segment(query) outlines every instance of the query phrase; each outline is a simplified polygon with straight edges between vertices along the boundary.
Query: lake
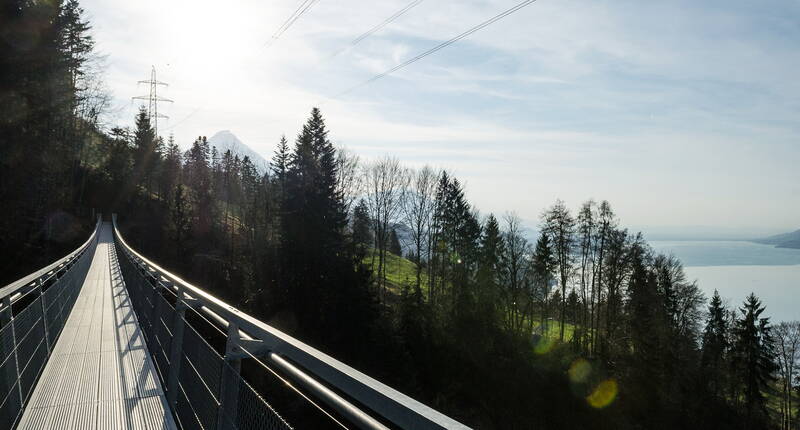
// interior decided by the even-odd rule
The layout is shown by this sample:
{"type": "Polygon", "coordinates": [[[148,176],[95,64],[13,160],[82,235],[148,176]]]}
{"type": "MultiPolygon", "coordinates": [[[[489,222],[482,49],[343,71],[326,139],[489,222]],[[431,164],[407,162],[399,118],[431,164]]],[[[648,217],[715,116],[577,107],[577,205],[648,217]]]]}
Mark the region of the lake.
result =
{"type": "Polygon", "coordinates": [[[674,254],[683,262],[687,276],[692,280],[697,280],[699,285],[709,298],[716,288],[727,305],[739,307],[749,293],[754,292],[766,307],[765,313],[775,322],[800,319],[800,249],[788,249],[742,241],[650,241],[651,247],[660,252],[674,254]]]}

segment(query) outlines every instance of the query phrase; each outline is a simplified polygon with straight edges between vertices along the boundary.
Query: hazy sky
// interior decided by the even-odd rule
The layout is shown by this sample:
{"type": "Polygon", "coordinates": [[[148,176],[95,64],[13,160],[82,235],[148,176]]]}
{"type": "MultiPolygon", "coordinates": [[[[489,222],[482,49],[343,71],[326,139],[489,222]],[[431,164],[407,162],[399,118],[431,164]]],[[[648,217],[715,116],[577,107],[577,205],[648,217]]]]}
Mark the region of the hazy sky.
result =
{"type": "Polygon", "coordinates": [[[800,1],[740,1],[540,0],[497,23],[394,74],[338,98],[330,98],[514,5],[518,0],[427,0],[367,40],[331,59],[349,42],[411,1],[322,0],[269,48],[263,45],[297,5],[298,0],[244,1],[83,0],[100,51],[108,56],[106,80],[115,97],[115,111],[108,120],[116,124],[130,125],[136,108],[129,97],[148,92],[135,81],[148,78],[151,64],[157,67],[159,79],[171,84],[162,94],[176,102],[159,108],[172,118],[160,123],[161,134],[172,132],[183,147],[195,137],[227,129],[268,159],[282,133],[293,139],[314,104],[321,107],[334,141],[368,158],[391,154],[411,165],[431,164],[450,169],[467,184],[468,197],[485,213],[513,210],[532,224],[543,209],[559,197],[574,208],[587,198],[608,199],[625,224],[656,230],[706,225],[747,233],[800,229],[800,1]]]}

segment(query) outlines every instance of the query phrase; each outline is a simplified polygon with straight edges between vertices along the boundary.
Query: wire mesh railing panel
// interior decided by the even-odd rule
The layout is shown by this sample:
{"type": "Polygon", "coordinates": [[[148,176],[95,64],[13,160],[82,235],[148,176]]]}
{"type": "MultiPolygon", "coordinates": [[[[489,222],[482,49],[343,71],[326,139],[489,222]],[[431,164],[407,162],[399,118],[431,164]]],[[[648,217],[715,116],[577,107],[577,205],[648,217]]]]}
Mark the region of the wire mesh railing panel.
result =
{"type": "Polygon", "coordinates": [[[223,372],[231,383],[227,385],[228,389],[236,387],[236,408],[226,409],[222,416],[226,428],[239,430],[276,429],[291,429],[291,427],[236,371],[235,369],[226,363],[223,368],[223,372]]]}
{"type": "Polygon", "coordinates": [[[12,330],[11,325],[7,325],[0,328],[0,363],[3,363],[7,359],[12,356],[14,349],[14,338],[12,330]]]}
{"type": "Polygon", "coordinates": [[[12,387],[16,387],[17,379],[17,374],[16,361],[12,355],[8,355],[4,361],[0,362],[0,402],[3,402],[12,392],[12,387]]]}
{"type": "Polygon", "coordinates": [[[188,402],[201,425],[205,428],[215,428],[216,424],[216,419],[219,408],[219,404],[203,382],[203,377],[187,358],[184,354],[181,359],[181,366],[179,378],[179,383],[182,391],[184,392],[188,402]]]}
{"type": "Polygon", "coordinates": [[[94,233],[78,250],[58,261],[22,279],[3,288],[2,307],[0,311],[0,429],[10,429],[16,425],[44,367],[72,309],[82,286],[92,260],[97,239],[98,223],[94,233]]]}
{"type": "MultiPolygon", "coordinates": [[[[151,355],[154,359],[163,386],[169,397],[174,398],[174,403],[170,404],[178,423],[184,429],[217,429],[217,420],[222,416],[228,417],[222,428],[229,429],[287,429],[291,428],[255,390],[244,381],[238,373],[225,363],[223,357],[193,325],[175,306],[165,295],[173,294],[159,284],[153,285],[156,279],[148,272],[137,266],[135,260],[122,248],[118,248],[119,263],[131,303],[136,313],[151,355]],[[226,414],[220,412],[221,404],[221,385],[223,380],[237,391],[229,395],[232,399],[229,406],[232,410],[226,414]],[[171,362],[172,345],[176,340],[176,322],[183,325],[180,334],[179,364],[171,362]],[[175,393],[170,396],[169,373],[177,371],[175,393]],[[223,376],[223,368],[229,369],[231,374],[223,376]]],[[[195,319],[200,315],[187,306],[185,312],[192,312],[195,319]]]]}
{"type": "Polygon", "coordinates": [[[166,379],[169,370],[170,362],[170,354],[173,336],[170,327],[175,317],[175,311],[171,304],[161,295],[157,295],[155,299],[157,306],[154,312],[157,316],[155,320],[156,324],[152,331],[151,339],[148,339],[148,344],[152,346],[151,353],[155,358],[162,379],[166,379]]]}
{"type": "Polygon", "coordinates": [[[62,326],[61,322],[59,318],[61,311],[61,307],[57,304],[51,304],[45,308],[45,321],[48,328],[49,333],[53,335],[54,339],[60,333],[62,326]]]}
{"type": "Polygon", "coordinates": [[[214,400],[218,403],[220,390],[219,386],[221,381],[221,371],[223,359],[191,326],[187,324],[183,336],[183,354],[191,363],[193,368],[201,375],[208,392],[213,396],[214,400]]]}
{"type": "Polygon", "coordinates": [[[1,402],[0,405],[0,428],[7,429],[11,429],[15,425],[16,421],[21,414],[22,406],[18,393],[18,388],[16,383],[10,387],[9,392],[1,402]]]}
{"type": "Polygon", "coordinates": [[[44,339],[42,337],[36,346],[36,348],[25,366],[20,365],[21,369],[19,382],[23,399],[26,403],[34,387],[36,381],[48,358],[48,352],[44,343],[44,339]]]}
{"type": "Polygon", "coordinates": [[[42,298],[45,304],[44,305],[46,312],[50,312],[53,308],[57,309],[60,303],[57,299],[66,288],[69,288],[68,284],[71,278],[70,276],[64,276],[46,289],[42,294],[42,298]]]}
{"type": "Polygon", "coordinates": [[[25,337],[17,341],[17,358],[20,368],[26,368],[29,361],[33,359],[33,353],[44,340],[44,329],[41,320],[38,320],[34,327],[29,332],[25,337]]]}
{"type": "Polygon", "coordinates": [[[388,424],[411,428],[467,428],[462,424],[367,376],[306,344],[243,312],[165,270],[128,246],[118,230],[114,216],[115,242],[124,257],[120,257],[123,274],[131,294],[134,308],[140,320],[154,320],[146,341],[158,345],[152,348],[168,401],[182,427],[188,429],[212,427],[235,430],[272,428],[289,429],[289,425],[267,402],[263,396],[291,403],[288,396],[274,394],[271,377],[283,388],[291,391],[290,396],[299,396],[302,403],[330,425],[342,426],[351,425],[363,428],[386,429],[388,424]],[[158,323],[171,335],[169,346],[160,336],[158,323]],[[240,376],[242,367],[255,385],[257,390],[240,376]],[[156,297],[167,296],[171,307],[167,309],[156,297]],[[258,363],[255,374],[249,372],[252,363],[258,363]],[[172,316],[165,319],[162,307],[172,316]]]}
{"type": "Polygon", "coordinates": [[[40,319],[42,315],[41,311],[42,311],[40,298],[37,298],[16,315],[13,322],[17,340],[23,339],[40,319]]]}
{"type": "Polygon", "coordinates": [[[180,386],[178,390],[176,404],[173,410],[179,425],[184,430],[202,430],[203,428],[198,417],[197,416],[191,406],[185,392],[183,390],[180,386]]]}

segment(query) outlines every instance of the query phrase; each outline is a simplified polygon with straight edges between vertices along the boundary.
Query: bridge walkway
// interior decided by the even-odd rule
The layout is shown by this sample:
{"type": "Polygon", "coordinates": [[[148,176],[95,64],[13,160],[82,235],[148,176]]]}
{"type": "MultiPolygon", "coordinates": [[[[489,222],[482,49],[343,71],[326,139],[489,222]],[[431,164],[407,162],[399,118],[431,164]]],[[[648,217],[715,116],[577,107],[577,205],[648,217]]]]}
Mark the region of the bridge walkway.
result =
{"type": "Polygon", "coordinates": [[[62,429],[101,430],[132,429],[140,430],[160,429],[169,430],[177,428],[143,338],[124,285],[114,246],[113,227],[108,223],[103,223],[91,265],[79,295],[19,423],[18,429],[62,429]]]}

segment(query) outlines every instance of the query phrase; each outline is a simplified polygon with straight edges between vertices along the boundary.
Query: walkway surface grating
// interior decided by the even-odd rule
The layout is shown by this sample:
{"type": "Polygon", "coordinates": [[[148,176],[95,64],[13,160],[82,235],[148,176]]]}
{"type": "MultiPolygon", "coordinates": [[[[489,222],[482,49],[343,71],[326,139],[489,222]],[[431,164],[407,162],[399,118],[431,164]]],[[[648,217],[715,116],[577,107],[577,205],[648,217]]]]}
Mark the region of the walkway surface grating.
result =
{"type": "Polygon", "coordinates": [[[112,226],[104,222],[99,233],[99,239],[89,271],[76,302],[21,419],[18,429],[77,429],[81,430],[130,429],[139,430],[172,429],[176,427],[124,286],[114,246],[112,226]]]}

